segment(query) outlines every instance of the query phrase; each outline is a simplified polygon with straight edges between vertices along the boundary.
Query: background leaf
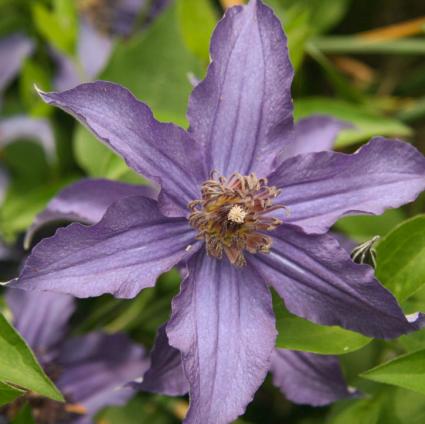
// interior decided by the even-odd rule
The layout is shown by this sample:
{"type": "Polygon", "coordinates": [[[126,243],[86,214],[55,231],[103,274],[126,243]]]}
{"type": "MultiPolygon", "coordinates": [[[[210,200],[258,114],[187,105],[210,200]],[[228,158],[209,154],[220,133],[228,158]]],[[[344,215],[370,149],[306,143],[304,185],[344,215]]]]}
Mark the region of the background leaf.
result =
{"type": "Polygon", "coordinates": [[[381,240],[376,248],[377,256],[377,264],[376,273],[378,278],[387,288],[393,292],[399,301],[407,299],[425,284],[425,215],[420,215],[404,222],[397,227],[381,240]]]}
{"type": "Polygon", "coordinates": [[[416,352],[406,354],[398,357],[390,361],[380,365],[361,374],[363,378],[369,379],[374,381],[398,386],[415,391],[420,393],[425,394],[425,348],[416,352]]]}
{"type": "Polygon", "coordinates": [[[19,411],[13,420],[12,420],[10,424],[36,424],[36,423],[33,417],[30,405],[27,402],[19,411]]]}
{"type": "Polygon", "coordinates": [[[178,17],[181,31],[184,42],[188,49],[206,65],[209,61],[209,46],[211,34],[217,22],[217,17],[213,8],[209,0],[178,0],[177,5],[178,17]]]}
{"type": "Polygon", "coordinates": [[[74,147],[77,160],[79,164],[90,176],[124,181],[130,183],[142,183],[144,179],[128,167],[124,160],[116,154],[109,148],[93,136],[91,132],[81,125],[78,125],[75,132],[74,147]]]}
{"type": "Polygon", "coordinates": [[[384,214],[376,216],[372,215],[349,216],[341,219],[336,223],[334,228],[344,233],[354,240],[360,242],[368,240],[377,235],[384,236],[405,219],[405,215],[401,209],[389,209],[384,214]]]}
{"type": "Polygon", "coordinates": [[[332,354],[336,355],[345,354],[360,349],[369,343],[372,339],[351,331],[335,326],[325,326],[319,325],[298,317],[292,314],[284,308],[282,302],[274,295],[274,309],[276,317],[276,326],[278,333],[276,344],[278,348],[285,348],[293,350],[299,350],[321,354],[332,354]]]}
{"type": "Polygon", "coordinates": [[[33,20],[39,32],[48,42],[52,46],[66,54],[73,55],[74,53],[77,34],[77,29],[74,2],[67,0],[53,0],[54,9],[50,10],[40,2],[34,2],[33,7],[33,20]]]}
{"type": "Polygon", "coordinates": [[[364,399],[348,403],[348,406],[333,414],[328,421],[328,424],[378,424],[380,416],[381,409],[383,405],[381,399],[373,398],[369,399],[364,399]]]}
{"type": "Polygon", "coordinates": [[[25,392],[21,390],[4,383],[0,382],[0,407],[11,402],[24,393],[25,392]]]}
{"type": "Polygon", "coordinates": [[[267,0],[266,3],[271,7],[282,22],[284,27],[284,30],[288,40],[288,46],[291,63],[296,71],[299,67],[304,57],[305,51],[305,46],[312,33],[311,18],[311,11],[307,4],[302,5],[296,2],[288,2],[280,0],[267,0]]]}
{"type": "Polygon", "coordinates": [[[392,137],[409,137],[412,133],[411,129],[401,122],[396,119],[382,116],[373,111],[369,110],[364,106],[335,99],[320,97],[298,99],[295,102],[295,115],[296,119],[315,114],[329,115],[353,124],[355,128],[342,131],[336,142],[336,147],[341,148],[367,140],[376,135],[392,137]]]}
{"type": "Polygon", "coordinates": [[[14,329],[2,315],[0,315],[0,381],[11,383],[58,401],[62,401],[63,397],[41,368],[32,352],[20,335],[14,329]]]}
{"type": "Polygon", "coordinates": [[[171,121],[185,127],[186,121],[185,117],[187,100],[192,87],[189,82],[188,74],[193,73],[198,76],[202,73],[200,62],[187,48],[182,38],[179,26],[179,18],[176,4],[171,4],[147,30],[138,34],[126,43],[120,44],[116,49],[107,67],[100,78],[120,83],[129,89],[141,100],[149,105],[158,119],[164,121],[171,121]]]}
{"type": "Polygon", "coordinates": [[[37,214],[41,212],[51,198],[60,191],[61,188],[71,183],[74,179],[72,177],[50,182],[28,191],[21,185],[13,185],[10,187],[3,205],[0,211],[0,231],[4,239],[9,240],[13,240],[19,232],[23,231],[30,226],[37,214]]]}

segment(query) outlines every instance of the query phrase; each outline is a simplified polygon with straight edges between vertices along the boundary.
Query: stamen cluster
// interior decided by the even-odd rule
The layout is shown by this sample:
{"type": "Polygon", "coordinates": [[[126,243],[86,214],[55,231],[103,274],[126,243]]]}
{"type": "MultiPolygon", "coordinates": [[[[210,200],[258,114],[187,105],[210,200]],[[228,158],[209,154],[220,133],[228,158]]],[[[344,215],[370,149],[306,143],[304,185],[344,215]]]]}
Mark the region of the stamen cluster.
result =
{"type": "Polygon", "coordinates": [[[188,206],[191,211],[189,222],[198,232],[198,239],[203,239],[206,245],[207,253],[211,256],[221,259],[224,252],[232,264],[238,267],[243,267],[246,263],[244,251],[254,254],[259,252],[268,253],[272,244],[272,238],[262,232],[271,231],[280,225],[282,221],[267,214],[274,210],[285,207],[281,205],[273,205],[273,201],[281,192],[274,186],[268,187],[266,178],[257,178],[255,174],[245,176],[235,173],[229,178],[222,176],[216,179],[213,172],[210,179],[201,186],[201,199],[190,202],[188,206]]]}

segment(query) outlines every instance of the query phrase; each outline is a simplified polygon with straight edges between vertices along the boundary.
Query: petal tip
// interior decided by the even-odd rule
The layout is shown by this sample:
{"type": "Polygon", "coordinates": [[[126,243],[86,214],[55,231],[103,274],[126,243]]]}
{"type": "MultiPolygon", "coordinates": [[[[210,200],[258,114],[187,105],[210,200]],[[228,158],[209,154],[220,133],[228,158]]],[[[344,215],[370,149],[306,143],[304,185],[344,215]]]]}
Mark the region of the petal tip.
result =
{"type": "Polygon", "coordinates": [[[43,95],[47,94],[48,93],[44,91],[39,88],[35,82],[33,85],[33,87],[38,94],[42,96],[43,95]]]}

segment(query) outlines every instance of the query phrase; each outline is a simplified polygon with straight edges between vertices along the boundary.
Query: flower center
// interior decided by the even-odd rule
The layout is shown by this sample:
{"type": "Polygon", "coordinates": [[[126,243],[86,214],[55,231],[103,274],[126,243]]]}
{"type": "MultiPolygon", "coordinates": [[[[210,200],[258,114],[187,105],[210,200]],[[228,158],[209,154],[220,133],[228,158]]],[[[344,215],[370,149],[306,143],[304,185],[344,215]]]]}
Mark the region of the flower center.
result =
{"type": "Polygon", "coordinates": [[[238,224],[240,224],[244,223],[245,218],[247,214],[247,213],[243,208],[238,205],[234,205],[230,210],[227,217],[228,220],[234,222],[238,224]]]}
{"type": "Polygon", "coordinates": [[[246,265],[245,251],[254,254],[259,252],[268,253],[272,244],[272,238],[264,233],[275,229],[283,222],[278,219],[270,216],[269,213],[285,206],[281,205],[273,205],[273,201],[281,192],[275,187],[268,187],[266,178],[257,178],[255,174],[245,176],[235,173],[229,178],[223,177],[215,178],[213,173],[210,179],[203,183],[201,190],[201,199],[190,202],[188,206],[191,212],[189,222],[198,232],[197,238],[205,241],[208,254],[219,259],[225,254],[233,265],[240,267],[246,265]]]}

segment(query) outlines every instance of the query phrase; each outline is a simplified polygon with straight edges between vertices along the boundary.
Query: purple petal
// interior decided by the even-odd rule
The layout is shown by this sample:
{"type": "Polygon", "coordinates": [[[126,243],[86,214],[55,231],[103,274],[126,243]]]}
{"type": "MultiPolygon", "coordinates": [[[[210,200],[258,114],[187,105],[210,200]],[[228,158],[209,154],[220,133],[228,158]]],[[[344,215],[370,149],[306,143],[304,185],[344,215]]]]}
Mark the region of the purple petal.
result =
{"type": "Polygon", "coordinates": [[[38,141],[45,151],[48,158],[52,161],[55,157],[55,144],[53,131],[48,121],[43,119],[30,118],[25,116],[16,116],[16,117],[0,120],[0,147],[3,147],[13,142],[20,140],[33,140],[38,141]]]}
{"type": "Polygon", "coordinates": [[[343,234],[335,232],[329,232],[329,233],[339,244],[347,253],[351,255],[351,253],[356,246],[358,246],[358,243],[357,243],[343,234]]]}
{"type": "Polygon", "coordinates": [[[7,262],[11,261],[15,262],[16,261],[20,261],[21,257],[19,250],[14,247],[7,244],[2,240],[0,238],[0,268],[1,266],[1,262],[7,262]]]}
{"type": "Polygon", "coordinates": [[[224,260],[220,261],[210,258],[202,251],[189,262],[189,275],[182,284],[181,293],[174,299],[172,316],[166,328],[170,344],[181,351],[186,376],[189,381],[191,404],[185,423],[223,424],[231,422],[244,412],[246,406],[252,399],[256,391],[263,381],[270,366],[270,358],[274,347],[276,334],[270,293],[255,271],[248,266],[242,269],[237,269],[224,260]]]}
{"type": "Polygon", "coordinates": [[[170,0],[154,0],[151,5],[151,7],[148,18],[151,20],[158,16],[162,11],[164,9],[170,4],[170,0]]]}
{"type": "Polygon", "coordinates": [[[282,188],[282,194],[276,199],[276,203],[283,203],[289,209],[289,216],[284,217],[285,221],[302,227],[307,233],[324,233],[340,216],[358,214],[382,214],[386,208],[396,208],[415,199],[425,187],[425,157],[416,149],[407,143],[381,138],[375,138],[352,155],[330,152],[313,153],[294,157],[287,160],[269,178],[270,184],[282,188]]]}
{"type": "Polygon", "coordinates": [[[119,182],[99,179],[84,179],[65,188],[54,198],[49,202],[45,210],[38,215],[26,234],[24,245],[28,248],[35,233],[41,228],[46,225],[52,223],[77,221],[82,223],[91,224],[97,223],[103,216],[109,206],[116,201],[126,197],[140,196],[154,199],[158,196],[153,188],[146,186],[132,185],[119,182]]]}
{"type": "Polygon", "coordinates": [[[155,120],[149,108],[143,103],[137,100],[129,91],[118,85],[106,82],[96,82],[81,85],[71,90],[59,93],[40,93],[43,99],[48,103],[59,107],[75,116],[92,130],[97,137],[123,156],[129,166],[133,168],[138,172],[160,184],[163,190],[159,197],[163,213],[170,216],[187,216],[187,203],[199,197],[199,186],[207,178],[200,150],[197,145],[187,134],[183,129],[171,124],[162,124],[155,120]]]}
{"type": "Polygon", "coordinates": [[[6,302],[12,312],[14,325],[42,362],[46,363],[53,359],[57,354],[58,350],[66,335],[69,320],[75,309],[75,303],[73,297],[61,294],[37,292],[30,293],[23,290],[15,289],[9,289],[6,294],[6,302]]]}
{"type": "Polygon", "coordinates": [[[189,390],[189,385],[184,373],[180,351],[170,346],[168,340],[164,325],[159,328],[154,346],[150,355],[151,359],[151,366],[143,377],[142,383],[134,383],[133,387],[137,389],[172,396],[177,396],[186,394],[189,390]]]}
{"type": "Polygon", "coordinates": [[[127,383],[143,375],[149,364],[149,360],[145,358],[143,347],[135,345],[125,334],[108,335],[97,333],[92,333],[88,335],[71,339],[65,343],[58,359],[62,372],[56,383],[59,389],[73,402],[84,406],[87,410],[87,415],[79,422],[92,422],[89,418],[102,408],[108,405],[118,405],[124,403],[134,394],[134,390],[128,387],[127,383]]]}
{"type": "Polygon", "coordinates": [[[12,81],[20,69],[24,60],[30,55],[34,48],[32,41],[21,34],[15,34],[1,40],[0,41],[0,92],[4,90],[7,85],[12,81]]]}
{"type": "Polygon", "coordinates": [[[283,145],[283,149],[279,156],[281,161],[293,156],[301,154],[331,150],[339,133],[344,129],[352,127],[349,123],[344,122],[331,117],[323,116],[313,116],[299,120],[296,124],[294,130],[294,139],[292,143],[286,143],[283,145]]]}
{"type": "Polygon", "coordinates": [[[246,175],[253,171],[262,176],[269,172],[273,161],[283,144],[290,141],[290,135],[293,127],[292,116],[292,105],[290,89],[293,76],[293,71],[288,57],[287,42],[280,23],[271,10],[260,1],[252,0],[247,6],[228,9],[224,17],[218,25],[212,38],[210,51],[211,61],[206,78],[194,89],[190,100],[188,116],[191,126],[190,131],[194,138],[205,146],[208,165],[213,169],[217,169],[222,176],[238,172],[246,175]]]}
{"type": "Polygon", "coordinates": [[[279,387],[288,399],[297,404],[308,404],[314,406],[323,406],[344,398],[351,397],[353,394],[346,385],[338,359],[333,356],[319,355],[311,353],[294,351],[283,349],[276,349],[273,354],[271,371],[273,375],[273,382],[275,386],[279,387]]]}
{"type": "Polygon", "coordinates": [[[185,219],[166,218],[160,214],[155,201],[141,197],[129,197],[118,201],[111,206],[98,224],[88,227],[77,223],[58,229],[55,235],[40,242],[33,250],[26,262],[20,277],[8,284],[27,290],[46,290],[72,294],[78,297],[89,297],[109,293],[122,298],[131,298],[144,288],[153,286],[160,274],[169,270],[178,262],[196,250],[196,245],[189,251],[188,246],[194,242],[195,233],[185,219]]]}
{"type": "MultiPolygon", "coordinates": [[[[130,36],[135,26],[138,17],[143,8],[146,7],[147,1],[145,0],[122,0],[118,2],[114,2],[117,4],[115,5],[113,18],[111,24],[111,29],[113,33],[119,35],[127,37],[130,36]]],[[[157,0],[152,1],[154,2],[149,2],[155,4],[157,0]]]]}
{"type": "Polygon", "coordinates": [[[112,38],[100,32],[86,19],[82,17],[80,20],[80,26],[78,44],[78,57],[83,69],[85,80],[88,81],[95,79],[103,69],[107,63],[112,52],[113,44],[112,38]]]}
{"type": "Polygon", "coordinates": [[[289,311],[297,315],[323,325],[337,325],[377,338],[394,338],[419,328],[419,322],[409,323],[392,294],[375,280],[373,269],[367,265],[359,265],[354,263],[347,252],[330,235],[307,235],[300,228],[285,224],[272,232],[273,242],[270,254],[258,255],[251,255],[249,259],[266,281],[272,285],[284,300],[289,311]]]}

